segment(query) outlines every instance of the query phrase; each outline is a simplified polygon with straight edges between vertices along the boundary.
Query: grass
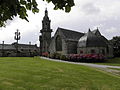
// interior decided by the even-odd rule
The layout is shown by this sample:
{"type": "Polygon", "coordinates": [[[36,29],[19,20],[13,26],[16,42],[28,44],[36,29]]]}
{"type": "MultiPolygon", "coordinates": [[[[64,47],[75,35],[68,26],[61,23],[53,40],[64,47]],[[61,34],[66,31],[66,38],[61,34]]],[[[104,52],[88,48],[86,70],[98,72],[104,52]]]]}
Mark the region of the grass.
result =
{"type": "Polygon", "coordinates": [[[105,60],[105,62],[103,63],[94,63],[97,64],[107,65],[116,66],[120,66],[120,58],[114,58],[110,59],[105,60]]]}
{"type": "Polygon", "coordinates": [[[63,63],[51,61],[41,59],[38,57],[31,58],[25,57],[21,58],[17,57],[8,57],[2,58],[1,56],[0,61],[0,90],[119,90],[120,88],[120,78],[116,76],[113,76],[107,73],[100,71],[96,69],[84,66],[77,65],[65,63],[63,63]]]}

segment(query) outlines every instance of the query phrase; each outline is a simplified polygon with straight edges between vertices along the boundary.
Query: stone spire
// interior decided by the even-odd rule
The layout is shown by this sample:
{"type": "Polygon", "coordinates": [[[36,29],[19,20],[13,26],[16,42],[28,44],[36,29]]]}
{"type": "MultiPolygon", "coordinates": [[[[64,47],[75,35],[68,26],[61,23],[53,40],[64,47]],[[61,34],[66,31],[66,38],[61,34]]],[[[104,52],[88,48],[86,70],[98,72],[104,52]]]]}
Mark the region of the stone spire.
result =
{"type": "Polygon", "coordinates": [[[42,29],[40,30],[41,34],[40,39],[39,37],[40,43],[40,48],[41,52],[40,50],[41,53],[48,52],[48,50],[51,40],[51,34],[52,30],[50,26],[51,20],[49,20],[47,8],[45,10],[45,14],[42,21],[42,29]]]}
{"type": "Polygon", "coordinates": [[[51,20],[49,20],[47,8],[45,10],[45,14],[42,21],[42,26],[41,33],[44,32],[48,31],[46,32],[52,32],[52,30],[50,26],[51,20]]]}
{"type": "Polygon", "coordinates": [[[43,19],[45,22],[45,20],[50,21],[48,16],[48,12],[46,7],[45,11],[45,15],[43,19]]]}
{"type": "Polygon", "coordinates": [[[46,7],[45,12],[45,16],[48,16],[48,12],[46,7]]]}

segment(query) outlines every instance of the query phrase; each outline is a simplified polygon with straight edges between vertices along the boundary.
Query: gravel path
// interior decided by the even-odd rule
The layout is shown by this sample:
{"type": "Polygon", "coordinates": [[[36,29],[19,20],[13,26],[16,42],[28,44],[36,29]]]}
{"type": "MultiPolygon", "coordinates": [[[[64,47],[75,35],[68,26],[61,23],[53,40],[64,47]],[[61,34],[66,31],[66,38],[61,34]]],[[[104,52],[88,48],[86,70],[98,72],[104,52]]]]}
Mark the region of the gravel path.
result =
{"type": "Polygon", "coordinates": [[[71,62],[60,60],[47,58],[45,57],[41,57],[41,58],[53,61],[60,62],[68,63],[81,65],[88,66],[96,68],[109,72],[113,74],[118,75],[120,76],[120,69],[119,71],[120,67],[120,66],[115,66],[103,65],[93,64],[89,63],[85,63],[75,62],[71,62]],[[118,70],[117,71],[117,69],[118,69],[118,70]]]}

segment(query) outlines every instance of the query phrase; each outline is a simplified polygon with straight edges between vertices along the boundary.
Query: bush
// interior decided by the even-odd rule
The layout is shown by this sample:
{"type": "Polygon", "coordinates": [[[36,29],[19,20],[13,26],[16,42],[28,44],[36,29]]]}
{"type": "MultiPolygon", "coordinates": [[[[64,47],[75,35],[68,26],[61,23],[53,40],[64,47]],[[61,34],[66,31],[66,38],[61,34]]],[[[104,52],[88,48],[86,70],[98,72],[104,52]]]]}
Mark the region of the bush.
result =
{"type": "Polygon", "coordinates": [[[60,59],[61,54],[59,53],[52,53],[51,55],[50,53],[50,58],[56,59],[60,59]]]}
{"type": "Polygon", "coordinates": [[[42,53],[42,56],[47,57],[49,56],[48,52],[44,52],[46,53],[42,53]]]}
{"type": "Polygon", "coordinates": [[[75,62],[80,60],[81,58],[82,60],[82,56],[79,54],[72,54],[68,55],[69,62],[70,61],[75,61],[75,62]]]}
{"type": "Polygon", "coordinates": [[[83,54],[85,55],[75,54],[63,55],[59,53],[52,53],[51,55],[50,53],[50,58],[57,59],[65,60],[69,61],[78,62],[103,62],[105,58],[104,55],[100,54],[83,54]]]}
{"type": "Polygon", "coordinates": [[[60,58],[62,60],[67,60],[67,57],[65,55],[61,55],[60,58]]]}
{"type": "Polygon", "coordinates": [[[61,54],[59,53],[55,53],[55,59],[60,59],[61,54]]]}
{"type": "Polygon", "coordinates": [[[68,57],[69,61],[80,62],[99,62],[104,61],[104,56],[100,54],[86,54],[82,55],[78,54],[72,54],[68,55],[68,57]]]}

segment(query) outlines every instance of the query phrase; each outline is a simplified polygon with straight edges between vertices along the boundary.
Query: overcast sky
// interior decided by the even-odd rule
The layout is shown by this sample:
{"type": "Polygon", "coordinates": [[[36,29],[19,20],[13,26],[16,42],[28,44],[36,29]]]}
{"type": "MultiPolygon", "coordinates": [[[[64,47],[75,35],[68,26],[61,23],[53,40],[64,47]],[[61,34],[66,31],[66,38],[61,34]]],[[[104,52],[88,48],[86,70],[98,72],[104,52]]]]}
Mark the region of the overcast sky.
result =
{"type": "MultiPolygon", "coordinates": [[[[120,0],[75,0],[75,5],[72,9],[70,13],[65,13],[64,11],[60,10],[53,10],[54,5],[52,3],[48,4],[47,3],[48,14],[51,21],[51,27],[53,30],[52,36],[55,32],[58,27],[60,27],[76,31],[83,32],[87,32],[90,27],[92,31],[98,27],[101,33],[108,39],[112,39],[113,36],[120,36],[120,0]]],[[[2,41],[5,41],[5,43],[10,44],[14,42],[15,42],[14,37],[14,33],[18,28],[21,33],[21,38],[19,42],[28,44],[30,42],[33,44],[38,44],[39,46],[39,38],[40,33],[39,33],[42,26],[42,24],[41,22],[43,18],[45,9],[46,7],[46,3],[41,0],[37,0],[39,6],[38,6],[40,10],[39,13],[35,14],[31,13],[32,12],[28,11],[29,18],[29,22],[20,19],[17,17],[13,19],[15,20],[9,21],[8,20],[7,24],[6,28],[0,28],[0,43],[2,43],[2,41]]]]}

